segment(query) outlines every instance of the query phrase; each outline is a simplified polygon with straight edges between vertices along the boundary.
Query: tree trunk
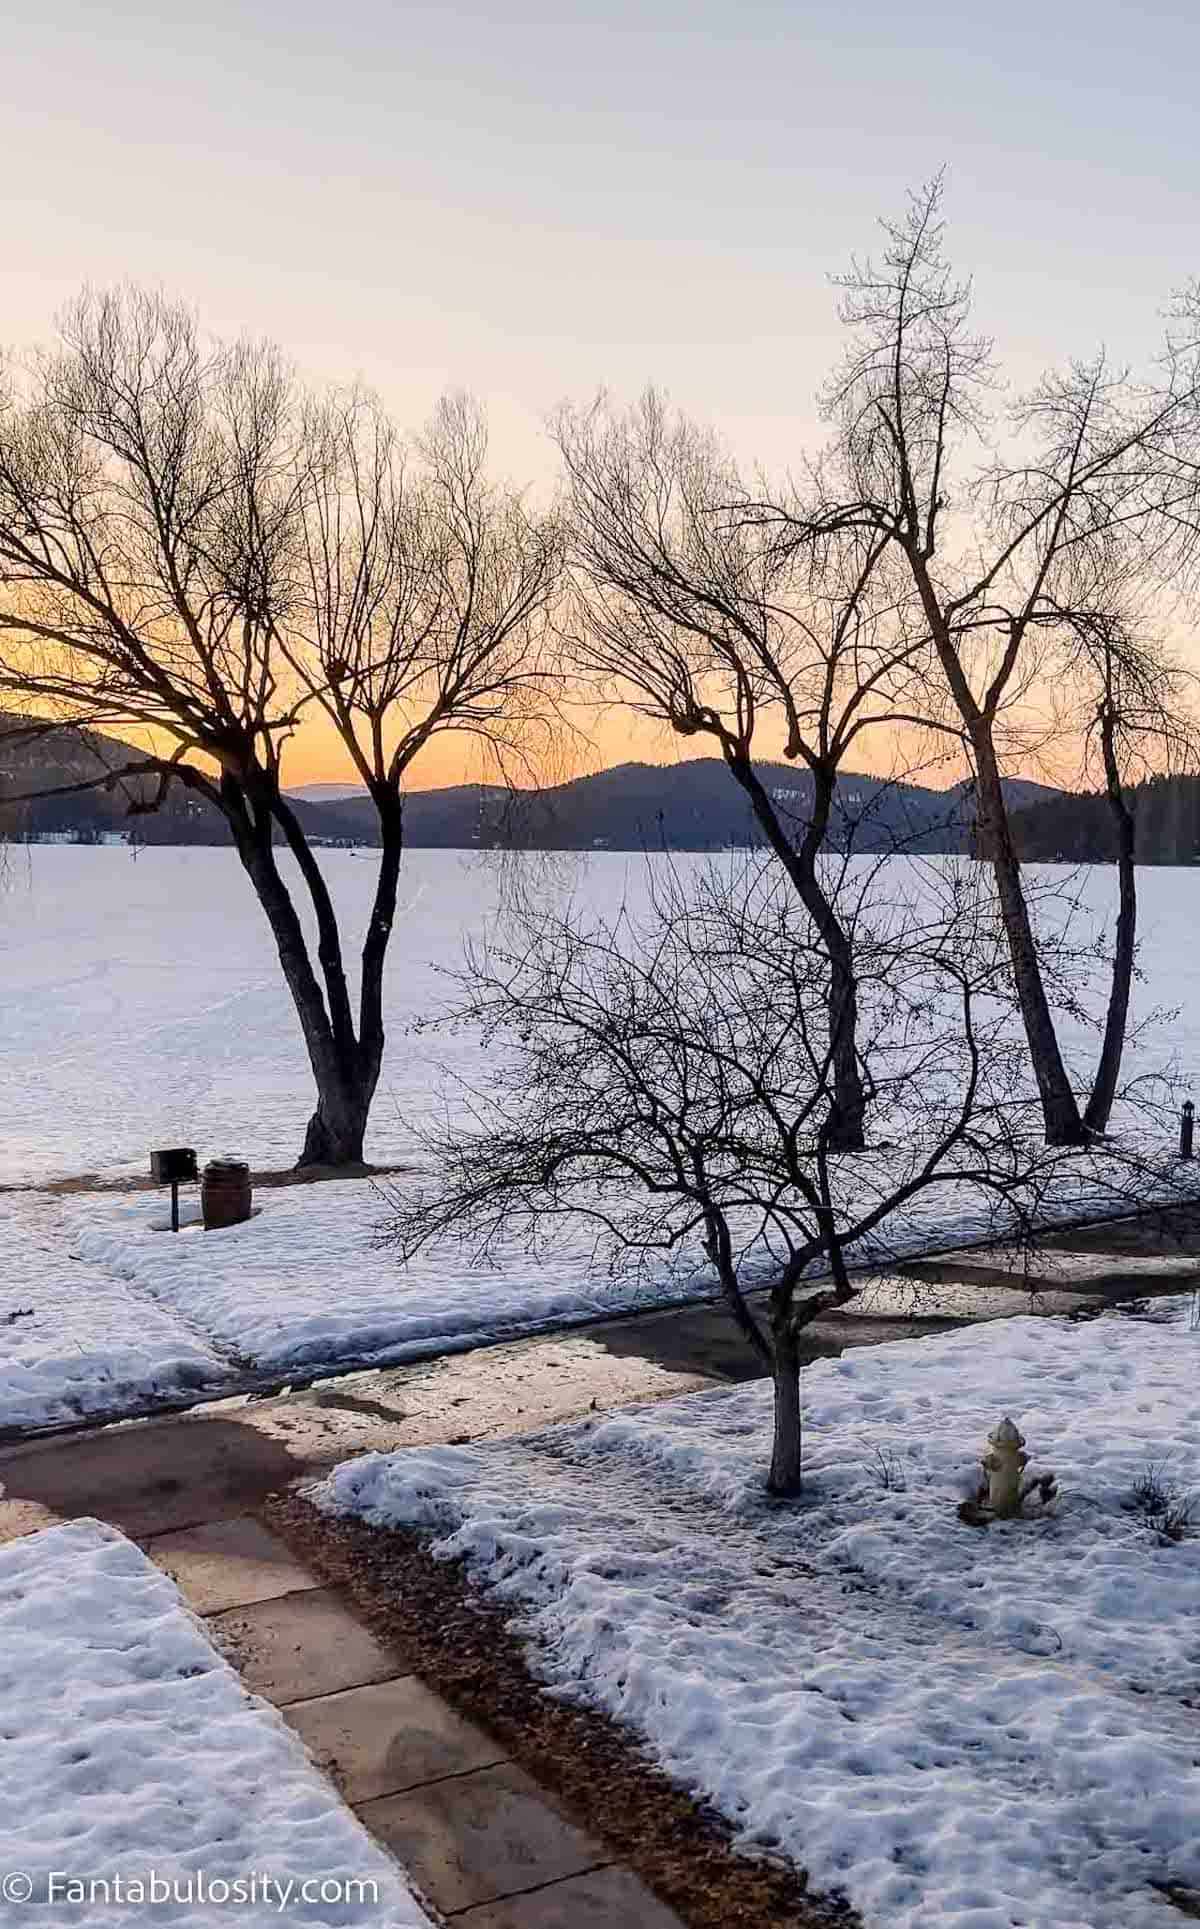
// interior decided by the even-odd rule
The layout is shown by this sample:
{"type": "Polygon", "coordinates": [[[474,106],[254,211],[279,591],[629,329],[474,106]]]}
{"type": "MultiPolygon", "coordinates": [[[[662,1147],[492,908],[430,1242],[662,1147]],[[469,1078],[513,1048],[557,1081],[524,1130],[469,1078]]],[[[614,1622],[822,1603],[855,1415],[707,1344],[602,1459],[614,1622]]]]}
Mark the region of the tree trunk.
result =
{"type": "MultiPolygon", "coordinates": [[[[928,556],[909,545],[906,549],[941,665],[973,749],[979,827],[985,848],[979,853],[992,863],[1013,970],[1015,987],[1042,1107],[1046,1143],[1055,1146],[1083,1145],[1088,1136],[1062,1059],[1031,926],[994,747],[994,708],[980,707],[973,696],[928,568],[928,556]]],[[[1013,662],[993,681],[993,702],[998,702],[1013,662]]]]}
{"type": "Polygon", "coordinates": [[[334,1089],[331,1084],[323,1087],[319,1083],[318,1105],[308,1124],[303,1148],[297,1163],[298,1169],[314,1165],[344,1166],[362,1163],[364,1139],[370,1104],[370,1095],[344,1086],[334,1089]]]}
{"type": "Polygon", "coordinates": [[[374,797],[380,820],[381,842],[380,864],[371,913],[362,949],[358,1037],[358,1059],[361,1078],[369,1083],[372,1096],[381,1071],[385,1041],[383,1010],[383,973],[395,915],[403,847],[402,803],[396,790],[382,790],[374,797]]]}
{"type": "Polygon", "coordinates": [[[979,827],[983,846],[981,853],[992,864],[1013,968],[1015,986],[1042,1107],[1046,1143],[1053,1146],[1084,1145],[1088,1135],[1063,1062],[1046,993],[1021,878],[1019,861],[1014,847],[989,725],[983,720],[972,729],[979,827]]]}
{"type": "Polygon", "coordinates": [[[772,1372],[774,1392],[773,1448],[767,1486],[772,1495],[786,1497],[797,1495],[802,1488],[802,1433],[800,1387],[800,1352],[789,1304],[787,1311],[772,1311],[772,1372]]]}
{"type": "Polygon", "coordinates": [[[852,947],[818,874],[818,861],[830,819],[836,774],[823,769],[812,771],[814,788],[813,810],[799,847],[791,841],[749,759],[727,755],[729,767],[750,800],[758,822],[792,882],[819,935],[829,961],[830,972],[827,1004],[833,1089],[826,1138],[829,1150],[837,1152],[861,1150],[864,1146],[866,1105],[857,1050],[857,984],[852,947]]]}
{"type": "Polygon", "coordinates": [[[1105,703],[1101,715],[1101,738],[1108,800],[1116,827],[1119,889],[1119,905],[1109,998],[1101,1053],[1093,1085],[1083,1119],[1088,1132],[1103,1133],[1108,1125],[1117,1089],[1127,1025],[1135,950],[1137,909],[1135,861],[1135,822],[1123,793],[1115,746],[1115,719],[1111,706],[1105,703]]]}
{"type": "Polygon", "coordinates": [[[837,1152],[862,1150],[865,1144],[865,1117],[866,1105],[857,1053],[857,983],[851,947],[836,919],[831,919],[830,928],[821,934],[831,960],[829,1014],[835,1099],[828,1119],[827,1149],[837,1152]]]}
{"type": "MultiPolygon", "coordinates": [[[[347,1022],[348,1003],[341,966],[340,947],[328,941],[320,964],[340,1021],[335,1028],[312,964],[304,931],[277,863],[272,842],[271,797],[248,799],[242,787],[226,779],[222,785],[222,808],[233,831],[238,853],[275,935],[281,968],[299,1018],[317,1090],[317,1107],[310,1120],[297,1166],[361,1164],[366,1125],[379,1074],[383,1029],[364,1054],[347,1022]]],[[[324,919],[326,926],[333,915],[330,905],[324,919]]]]}

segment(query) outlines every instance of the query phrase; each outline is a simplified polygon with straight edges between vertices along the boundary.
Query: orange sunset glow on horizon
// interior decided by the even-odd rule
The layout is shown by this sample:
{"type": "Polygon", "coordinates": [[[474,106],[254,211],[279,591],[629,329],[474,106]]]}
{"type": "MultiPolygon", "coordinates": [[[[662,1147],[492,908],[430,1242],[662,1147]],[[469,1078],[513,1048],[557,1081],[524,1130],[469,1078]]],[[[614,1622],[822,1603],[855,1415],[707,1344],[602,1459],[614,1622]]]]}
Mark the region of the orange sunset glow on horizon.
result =
{"type": "MultiPolygon", "coordinates": [[[[611,708],[575,719],[575,730],[563,733],[526,767],[511,764],[505,771],[471,735],[449,733],[433,741],[411,764],[405,787],[411,790],[439,789],[464,784],[510,781],[520,788],[558,784],[632,762],[662,767],[720,756],[716,748],[699,737],[682,738],[647,718],[611,708]]],[[[966,775],[966,761],[957,751],[918,749],[882,730],[871,751],[865,749],[853,763],[854,771],[869,775],[903,777],[934,789],[947,788],[966,775]]],[[[359,780],[344,746],[330,724],[313,720],[301,726],[286,746],[283,763],[285,782],[291,788],[312,784],[351,784],[359,780]]],[[[1070,782],[1078,772],[1048,768],[1041,758],[1030,757],[1009,773],[1070,782]]],[[[755,753],[764,761],[784,761],[782,730],[763,732],[755,753]]]]}

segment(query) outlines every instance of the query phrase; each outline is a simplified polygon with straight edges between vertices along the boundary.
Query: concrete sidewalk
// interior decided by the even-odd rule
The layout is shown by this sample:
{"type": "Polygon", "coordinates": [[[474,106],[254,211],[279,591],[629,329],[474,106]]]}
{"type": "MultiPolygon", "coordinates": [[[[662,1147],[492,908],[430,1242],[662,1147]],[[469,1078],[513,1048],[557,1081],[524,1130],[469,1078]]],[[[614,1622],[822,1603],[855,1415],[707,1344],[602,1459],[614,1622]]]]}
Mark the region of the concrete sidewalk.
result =
{"type": "Polygon", "coordinates": [[[390,1375],[378,1390],[362,1377],[270,1401],[230,1401],[172,1418],[127,1423],[0,1451],[0,1541],[85,1514],[107,1520],[139,1543],[171,1576],[251,1690],[277,1705],[369,1830],[397,1856],[437,1912],[477,1929],[685,1929],[600,1842],[580,1831],[505,1750],[418,1680],[403,1655],[385,1650],[337,1591],[323,1585],[253,1515],[267,1498],[364,1451],[530,1430],[589,1410],[694,1389],[711,1381],[567,1339],[496,1349],[390,1375]]]}
{"type": "Polygon", "coordinates": [[[370,1832],[398,1857],[427,1899],[448,1920],[478,1929],[682,1929],[680,1922],[597,1842],[573,1826],[532,1778],[484,1731],[465,1721],[373,1637],[335,1590],[325,1587],[256,1519],[245,1514],[145,1538],[146,1551],[174,1580],[251,1690],[276,1704],[370,1832]]]}
{"type": "Polygon", "coordinates": [[[172,1418],[127,1423],[0,1451],[0,1540],[15,1538],[63,1519],[93,1515],[120,1527],[166,1570],[253,1692],[278,1706],[364,1824],[406,1867],[427,1899],[446,1920],[486,1929],[685,1929],[597,1839],[579,1831],[504,1747],[460,1716],[413,1673],[404,1656],[383,1648],[336,1589],[324,1586],[253,1515],[265,1500],[359,1452],[525,1431],[593,1409],[694,1389],[711,1381],[569,1339],[494,1349],[387,1376],[362,1376],[270,1401],[229,1401],[172,1418]]]}

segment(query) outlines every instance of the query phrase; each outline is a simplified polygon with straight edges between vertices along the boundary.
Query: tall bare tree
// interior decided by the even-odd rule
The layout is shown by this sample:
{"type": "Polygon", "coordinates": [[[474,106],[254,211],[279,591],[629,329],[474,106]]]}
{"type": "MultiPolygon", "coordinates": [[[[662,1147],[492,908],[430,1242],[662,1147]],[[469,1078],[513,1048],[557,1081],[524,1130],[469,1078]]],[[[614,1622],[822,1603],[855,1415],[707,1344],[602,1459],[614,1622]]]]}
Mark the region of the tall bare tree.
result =
{"type": "Polygon", "coordinates": [[[525,756],[547,687],[542,637],[561,562],[557,528],[486,477],[486,437],[480,413],[464,399],[443,402],[426,437],[408,448],[368,396],[307,395],[272,347],[207,344],[190,312],[155,295],[126,291],[82,297],[67,314],[59,347],[8,368],[0,413],[0,686],[20,707],[58,720],[140,732],[149,748],[124,774],[183,785],[218,808],[270,924],[318,1089],[300,1163],[357,1163],[384,1051],[383,970],[396,912],[406,776],[429,742],[449,731],[471,732],[503,760],[525,756]],[[297,727],[319,712],[336,733],[377,810],[382,854],[353,993],[338,916],[318,859],[283,788],[282,757],[297,727]],[[280,845],[294,859],[298,884],[280,862],[280,845]],[[317,934],[312,946],[301,907],[305,901],[317,934]]]}
{"type": "Polygon", "coordinates": [[[570,549],[575,587],[569,655],[592,696],[642,712],[683,738],[705,740],[719,752],[821,938],[828,967],[828,1022],[833,1072],[829,1144],[845,1151],[863,1146],[866,1102],[858,1049],[857,993],[852,946],[824,860],[840,777],[874,732],[913,705],[928,644],[923,617],[881,534],[847,529],[808,549],[782,544],[740,512],[748,493],[734,465],[715,439],[676,414],[652,390],[627,414],[617,414],[602,400],[586,411],[561,410],[554,424],[568,483],[570,549]],[[802,812],[786,807],[764,781],[758,765],[779,751],[807,775],[810,792],[802,812]]]}
{"type": "Polygon", "coordinates": [[[1160,566],[1196,499],[1197,394],[1195,346],[1171,349],[1152,381],[1140,383],[1099,355],[1047,375],[1029,392],[995,414],[992,344],[972,331],[971,286],[953,276],[943,252],[939,181],[911,201],[906,219],[888,226],[881,258],[855,263],[841,283],[850,346],[824,397],[835,435],[815,478],[819,500],[811,509],[764,501],[759,512],[784,543],[819,544],[847,530],[884,543],[903,562],[920,605],[946,693],[959,721],[973,767],[982,848],[993,866],[1048,1142],[1083,1143],[1089,1133],[1058,1040],[1005,803],[999,742],[1004,724],[1037,680],[1050,678],[1075,649],[1082,611],[1071,599],[1081,557],[1094,562],[1116,541],[1150,572],[1160,566]]]}
{"type": "Polygon", "coordinates": [[[1118,583],[1110,567],[1091,602],[1080,585],[1064,617],[1075,640],[1075,662],[1065,661],[1063,687],[1079,716],[1064,719],[1083,739],[1082,779],[1085,785],[1098,779],[1113,825],[1118,887],[1118,908],[1101,1045],[1083,1117],[1088,1133],[1106,1132],[1118,1089],[1128,1026],[1137,942],[1137,878],[1136,787],[1151,775],[1169,775],[1195,769],[1200,755],[1200,737],[1195,714],[1195,675],[1157,634],[1141,606],[1145,594],[1136,583],[1118,583]]]}

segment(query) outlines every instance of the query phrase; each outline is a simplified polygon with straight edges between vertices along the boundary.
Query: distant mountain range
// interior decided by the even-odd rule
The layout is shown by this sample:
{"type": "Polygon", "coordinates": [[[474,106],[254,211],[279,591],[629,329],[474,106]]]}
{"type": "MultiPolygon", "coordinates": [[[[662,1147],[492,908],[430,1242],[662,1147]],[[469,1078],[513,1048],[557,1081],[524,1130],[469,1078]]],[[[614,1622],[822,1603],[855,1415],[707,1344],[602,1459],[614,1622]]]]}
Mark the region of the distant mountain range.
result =
{"type": "MultiPolygon", "coordinates": [[[[665,766],[630,763],[538,791],[510,792],[498,787],[469,785],[408,793],[405,804],[405,839],[411,847],[641,850],[661,848],[698,851],[760,845],[765,841],[748,802],[718,759],[697,759],[665,766]]],[[[871,853],[903,848],[916,852],[962,850],[969,846],[973,816],[967,785],[943,791],[848,773],[839,785],[830,842],[871,853]]],[[[799,832],[812,809],[812,776],[790,764],[765,763],[757,769],[785,821],[799,832]]],[[[362,792],[323,805],[324,818],[359,843],[374,842],[373,808],[362,792]]],[[[1019,807],[1056,795],[1049,787],[1020,778],[1008,783],[1010,802],[1019,807]]]]}
{"type": "Polygon", "coordinates": [[[323,803],[364,796],[364,787],[358,783],[341,783],[317,782],[293,788],[287,793],[293,798],[312,803],[323,803]]]}
{"type": "MultiPolygon", "coordinates": [[[[465,785],[407,793],[404,811],[406,844],[415,848],[668,849],[701,851],[763,844],[748,803],[718,758],[661,766],[630,763],[538,791],[511,792],[499,786],[465,785]]],[[[130,816],[129,801],[150,799],[154,780],[137,778],[120,786],[6,805],[4,800],[29,790],[69,785],[136,760],[140,753],[118,740],[94,733],[52,732],[23,742],[17,719],[0,715],[0,834],[99,841],[132,833],[147,844],[227,844],[228,830],[216,809],[173,783],[157,811],[130,816]]],[[[941,791],[847,772],[839,785],[830,843],[871,853],[898,849],[927,853],[970,848],[973,814],[968,786],[941,791]]],[[[302,785],[289,793],[309,836],[318,843],[369,847],[378,841],[374,808],[362,788],[347,784],[302,785]]],[[[800,831],[811,809],[812,785],[810,774],[789,764],[763,763],[757,770],[785,820],[800,831]]],[[[1008,798],[1023,814],[1065,795],[1032,780],[1010,779],[1008,798]]]]}

